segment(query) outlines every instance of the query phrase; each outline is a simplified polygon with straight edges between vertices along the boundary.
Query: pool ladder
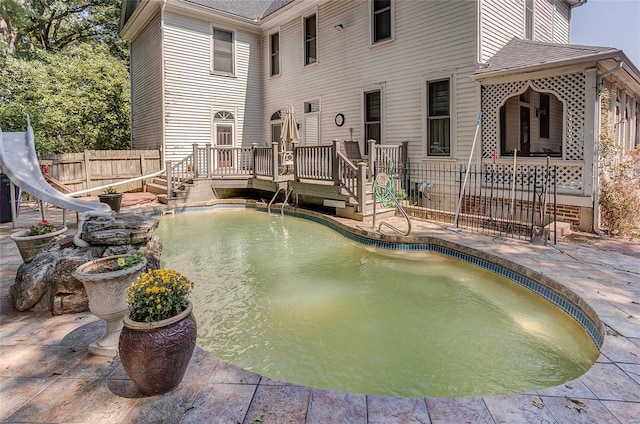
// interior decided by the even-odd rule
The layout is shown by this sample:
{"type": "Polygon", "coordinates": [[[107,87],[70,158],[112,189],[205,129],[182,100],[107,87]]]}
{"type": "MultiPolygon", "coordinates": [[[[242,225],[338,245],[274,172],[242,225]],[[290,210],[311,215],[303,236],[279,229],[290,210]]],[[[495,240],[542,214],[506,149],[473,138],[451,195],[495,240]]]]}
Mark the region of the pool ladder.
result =
{"type": "Polygon", "coordinates": [[[268,214],[271,215],[271,207],[281,190],[285,193],[285,197],[284,201],[281,206],[281,216],[284,216],[284,208],[288,203],[288,201],[293,190],[293,189],[286,190],[288,189],[286,188],[281,188],[276,191],[276,192],[271,200],[268,205],[268,214]]]}
{"type": "Polygon", "coordinates": [[[375,191],[378,189],[383,189],[387,191],[387,192],[394,202],[399,211],[402,213],[407,222],[407,228],[406,233],[391,224],[383,221],[379,225],[377,231],[380,232],[382,227],[384,226],[389,228],[398,234],[402,235],[407,236],[411,233],[412,227],[411,219],[406,212],[404,208],[391,190],[385,185],[379,185],[374,189],[373,196],[373,208],[372,227],[375,228],[376,218],[376,206],[377,200],[375,191]]]}

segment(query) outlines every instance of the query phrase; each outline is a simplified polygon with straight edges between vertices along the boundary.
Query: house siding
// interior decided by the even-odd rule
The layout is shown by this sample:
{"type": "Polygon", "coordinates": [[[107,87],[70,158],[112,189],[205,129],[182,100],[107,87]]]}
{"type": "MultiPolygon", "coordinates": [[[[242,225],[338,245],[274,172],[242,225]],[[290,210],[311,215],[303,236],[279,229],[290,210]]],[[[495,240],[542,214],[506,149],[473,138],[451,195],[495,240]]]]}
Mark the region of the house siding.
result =
{"type": "MultiPolygon", "coordinates": [[[[524,0],[511,1],[497,0],[479,0],[481,15],[481,45],[480,49],[482,62],[488,60],[510,40],[514,37],[524,39],[524,0]]],[[[564,0],[534,0],[534,31],[533,35],[534,41],[561,43],[569,43],[570,39],[570,8],[564,0]]]]}
{"type": "Polygon", "coordinates": [[[132,137],[132,148],[137,149],[161,149],[163,137],[162,132],[162,69],[161,57],[162,45],[160,16],[158,13],[131,44],[131,57],[130,61],[131,87],[132,137]]]}
{"type": "Polygon", "coordinates": [[[226,23],[199,19],[166,11],[164,27],[165,47],[165,107],[166,155],[167,159],[180,159],[192,152],[192,143],[204,144],[213,142],[213,113],[224,110],[232,112],[235,116],[234,147],[247,147],[261,139],[262,117],[262,84],[260,76],[261,60],[260,36],[252,33],[236,29],[226,23]],[[210,43],[212,26],[233,32],[235,43],[235,76],[230,76],[211,74],[210,43]]]}
{"type": "Polygon", "coordinates": [[[425,158],[424,124],[425,118],[425,81],[451,76],[455,81],[452,105],[452,135],[457,134],[457,157],[468,158],[479,105],[479,85],[468,77],[475,69],[476,33],[469,28],[475,28],[476,6],[472,1],[395,1],[395,41],[370,46],[369,2],[329,2],[309,11],[318,15],[318,63],[303,67],[302,17],[298,17],[285,22],[278,23],[281,43],[281,76],[269,76],[268,55],[268,35],[273,29],[266,30],[263,39],[263,73],[265,96],[263,139],[268,141],[270,132],[268,120],[275,111],[282,110],[290,103],[297,109],[296,119],[303,126],[303,106],[306,101],[320,99],[320,144],[330,144],[332,139],[351,139],[363,141],[364,121],[364,92],[377,89],[382,90],[382,143],[397,144],[409,140],[409,155],[413,158],[425,158]],[[345,116],[345,124],[339,128],[333,121],[338,112],[345,116]],[[345,29],[338,31],[333,27],[341,23],[345,29]]]}

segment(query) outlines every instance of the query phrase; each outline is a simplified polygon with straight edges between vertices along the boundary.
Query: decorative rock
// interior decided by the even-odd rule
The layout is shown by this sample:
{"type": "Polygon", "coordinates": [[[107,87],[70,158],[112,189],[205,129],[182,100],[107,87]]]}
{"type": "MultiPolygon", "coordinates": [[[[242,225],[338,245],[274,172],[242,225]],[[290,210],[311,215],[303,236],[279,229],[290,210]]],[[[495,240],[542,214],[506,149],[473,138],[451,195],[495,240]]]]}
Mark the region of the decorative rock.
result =
{"type": "Polygon", "coordinates": [[[21,265],[18,269],[16,276],[15,282],[10,288],[10,294],[13,300],[13,306],[19,311],[24,311],[32,308],[39,303],[48,290],[51,276],[55,267],[58,258],[56,254],[47,252],[42,252],[34,257],[28,262],[21,265]]]}
{"type": "Polygon", "coordinates": [[[72,273],[76,270],[77,267],[91,260],[93,255],[87,255],[86,252],[83,256],[72,256],[61,258],[57,263],[51,279],[51,310],[53,315],[82,312],[88,310],[88,300],[86,292],[82,283],[73,277],[72,273]]]}
{"type": "Polygon", "coordinates": [[[109,220],[90,219],[84,224],[81,238],[91,244],[114,245],[139,244],[148,242],[151,238],[159,223],[156,219],[138,215],[118,215],[113,221],[109,220]]]}

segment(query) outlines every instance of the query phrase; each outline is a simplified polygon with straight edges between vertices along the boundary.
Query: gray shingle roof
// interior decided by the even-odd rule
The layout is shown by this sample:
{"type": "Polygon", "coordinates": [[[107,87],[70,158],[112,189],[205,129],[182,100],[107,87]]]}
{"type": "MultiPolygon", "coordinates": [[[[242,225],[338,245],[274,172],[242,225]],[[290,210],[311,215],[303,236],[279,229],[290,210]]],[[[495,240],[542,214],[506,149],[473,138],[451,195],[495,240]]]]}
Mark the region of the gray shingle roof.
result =
{"type": "Polygon", "coordinates": [[[265,17],[295,0],[185,0],[185,1],[209,8],[215,10],[224,12],[244,18],[255,19],[260,16],[265,17]]]}
{"type": "Polygon", "coordinates": [[[488,66],[477,70],[471,75],[478,77],[499,73],[506,73],[517,70],[541,65],[552,65],[559,62],[564,62],[573,60],[588,59],[591,57],[600,57],[610,52],[612,56],[621,52],[620,50],[609,47],[585,46],[580,45],[547,43],[530,41],[513,38],[487,62],[488,66]]]}

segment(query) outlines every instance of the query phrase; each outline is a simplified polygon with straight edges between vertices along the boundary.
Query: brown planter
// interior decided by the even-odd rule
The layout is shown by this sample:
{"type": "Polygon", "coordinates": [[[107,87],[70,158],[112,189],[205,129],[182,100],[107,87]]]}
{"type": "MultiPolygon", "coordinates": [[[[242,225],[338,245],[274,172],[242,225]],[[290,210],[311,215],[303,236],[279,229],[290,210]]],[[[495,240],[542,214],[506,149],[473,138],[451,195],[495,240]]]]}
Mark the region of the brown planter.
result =
{"type": "Polygon", "coordinates": [[[23,260],[25,262],[48,247],[52,239],[57,236],[66,233],[68,229],[66,226],[58,226],[56,231],[40,235],[31,236],[27,235],[29,229],[16,232],[9,237],[14,241],[18,248],[23,260]]]}
{"type": "Polygon", "coordinates": [[[196,343],[197,329],[197,324],[192,312],[192,303],[189,301],[187,308],[180,314],[174,317],[157,322],[147,323],[132,321],[128,314],[124,319],[124,327],[120,335],[119,350],[120,360],[126,372],[141,393],[148,395],[153,395],[168,392],[177,386],[182,380],[192,355],[196,343]]]}
{"type": "Polygon", "coordinates": [[[98,196],[100,202],[108,204],[112,210],[117,212],[120,210],[123,193],[116,193],[114,194],[99,194],[98,196]]]}

